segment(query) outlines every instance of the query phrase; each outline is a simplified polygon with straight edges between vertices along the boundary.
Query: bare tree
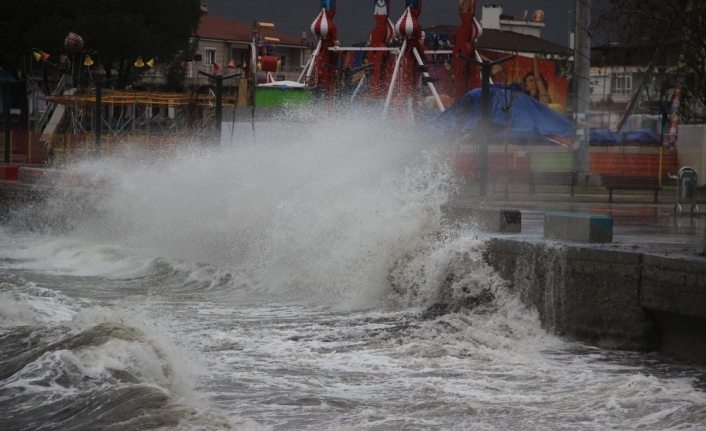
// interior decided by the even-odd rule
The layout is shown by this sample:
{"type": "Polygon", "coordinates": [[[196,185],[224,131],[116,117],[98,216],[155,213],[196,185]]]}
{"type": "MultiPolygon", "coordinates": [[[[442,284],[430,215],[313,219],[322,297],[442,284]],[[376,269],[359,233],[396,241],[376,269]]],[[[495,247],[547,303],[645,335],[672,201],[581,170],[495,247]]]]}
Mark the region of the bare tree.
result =
{"type": "MultiPolygon", "coordinates": [[[[595,29],[605,35],[612,54],[621,56],[623,61],[633,60],[640,53],[646,53],[643,86],[655,80],[662,80],[664,86],[681,87],[686,98],[683,102],[681,116],[683,121],[703,120],[706,115],[702,101],[706,98],[706,2],[699,0],[608,0],[609,6],[599,15],[595,29]]],[[[618,64],[620,60],[613,58],[613,63],[618,64]]]]}

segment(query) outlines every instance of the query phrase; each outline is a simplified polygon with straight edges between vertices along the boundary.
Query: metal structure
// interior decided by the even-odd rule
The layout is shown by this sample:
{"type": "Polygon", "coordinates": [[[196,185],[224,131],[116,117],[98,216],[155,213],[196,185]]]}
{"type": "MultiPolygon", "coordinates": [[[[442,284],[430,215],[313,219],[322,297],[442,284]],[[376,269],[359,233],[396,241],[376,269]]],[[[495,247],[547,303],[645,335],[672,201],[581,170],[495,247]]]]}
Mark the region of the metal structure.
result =
{"type": "Polygon", "coordinates": [[[94,130],[95,136],[95,145],[96,155],[100,157],[101,149],[101,139],[103,127],[102,126],[103,121],[102,114],[102,94],[103,84],[114,81],[118,78],[113,78],[111,79],[92,79],[95,85],[95,111],[96,115],[94,116],[95,126],[94,130]]]}
{"type": "MultiPolygon", "coordinates": [[[[223,80],[229,79],[241,76],[243,73],[238,73],[227,75],[213,75],[199,70],[199,73],[215,80],[216,81],[215,104],[214,139],[216,143],[220,144],[221,140],[222,116],[222,106],[223,80]]],[[[237,96],[235,98],[237,101],[237,96]]]]}
{"type": "Polygon", "coordinates": [[[4,104],[3,108],[4,114],[4,162],[9,164],[10,160],[11,148],[10,112],[12,109],[12,86],[22,83],[25,80],[17,80],[13,78],[8,78],[0,82],[0,86],[2,87],[2,91],[4,104]]]}
{"type": "Polygon", "coordinates": [[[453,50],[454,84],[454,99],[457,100],[473,88],[477,88],[478,84],[477,79],[473,79],[478,75],[472,69],[471,63],[463,60],[461,56],[471,58],[476,56],[475,41],[482,33],[481,27],[475,17],[476,0],[459,0],[459,14],[461,21],[461,25],[456,32],[453,50]]]}
{"type": "Polygon", "coordinates": [[[306,75],[306,82],[315,87],[323,88],[328,96],[329,100],[333,99],[336,81],[336,71],[325,66],[326,64],[338,66],[339,52],[333,49],[338,46],[337,33],[337,29],[333,21],[336,11],[336,0],[320,0],[320,6],[321,10],[311,26],[311,32],[317,37],[319,41],[306,75]]]}
{"type": "Polygon", "coordinates": [[[408,101],[412,102],[413,107],[417,107],[419,100],[419,92],[414,90],[421,83],[422,71],[419,67],[415,56],[415,52],[420,55],[424,55],[424,44],[422,36],[422,28],[418,21],[422,8],[422,0],[406,0],[406,8],[402,16],[395,25],[395,30],[402,43],[396,63],[385,103],[384,111],[385,115],[394,96],[398,109],[404,109],[408,101]]]}
{"type": "MultiPolygon", "coordinates": [[[[46,96],[47,101],[66,106],[66,114],[64,125],[64,133],[84,134],[91,130],[95,132],[106,128],[113,137],[131,134],[151,134],[154,127],[162,134],[188,136],[202,132],[214,118],[214,112],[217,104],[215,94],[156,93],[115,90],[105,92],[97,87],[88,89],[81,94],[54,96],[46,96]],[[154,118],[152,108],[165,108],[173,110],[173,116],[154,118]],[[92,115],[88,110],[92,107],[98,107],[92,115]],[[110,115],[104,116],[102,111],[107,111],[110,115]]],[[[222,96],[221,107],[236,105],[236,96],[222,96]]]]}
{"type": "Polygon", "coordinates": [[[369,82],[371,91],[370,92],[371,96],[376,99],[380,99],[384,96],[387,85],[387,77],[391,65],[390,56],[390,52],[385,50],[390,46],[395,36],[395,31],[392,23],[389,18],[390,6],[390,0],[377,0],[374,4],[374,12],[375,26],[370,35],[370,40],[369,47],[375,49],[367,53],[368,63],[372,65],[369,82]]]}
{"type": "Polygon", "coordinates": [[[575,86],[573,115],[574,119],[573,158],[573,172],[589,172],[589,126],[590,98],[590,48],[591,0],[577,0],[576,9],[575,48],[574,56],[575,62],[575,86]]]}
{"type": "Polygon", "coordinates": [[[686,166],[680,169],[677,176],[677,190],[676,203],[674,207],[674,214],[681,216],[682,214],[682,200],[686,201],[685,203],[691,203],[690,212],[691,217],[698,216],[698,206],[696,202],[697,194],[697,172],[693,168],[686,166]]]}

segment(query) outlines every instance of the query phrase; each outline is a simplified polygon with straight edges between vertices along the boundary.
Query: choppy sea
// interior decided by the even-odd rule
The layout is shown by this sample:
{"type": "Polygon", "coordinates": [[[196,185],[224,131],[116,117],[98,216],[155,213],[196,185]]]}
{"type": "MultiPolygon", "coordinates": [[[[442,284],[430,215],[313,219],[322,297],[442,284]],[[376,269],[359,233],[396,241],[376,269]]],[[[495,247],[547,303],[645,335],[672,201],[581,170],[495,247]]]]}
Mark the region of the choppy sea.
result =
{"type": "Polygon", "coordinates": [[[418,131],[381,124],[370,117],[322,122],[315,119],[264,128],[255,135],[228,137],[220,148],[187,146],[161,155],[128,154],[66,165],[64,170],[102,185],[85,203],[58,193],[45,205],[18,208],[0,229],[0,430],[706,430],[706,369],[651,353],[605,351],[565,340],[543,330],[536,311],[520,303],[519,294],[483,262],[484,239],[472,231],[447,231],[440,223],[439,206],[454,192],[453,145],[418,131]]]}

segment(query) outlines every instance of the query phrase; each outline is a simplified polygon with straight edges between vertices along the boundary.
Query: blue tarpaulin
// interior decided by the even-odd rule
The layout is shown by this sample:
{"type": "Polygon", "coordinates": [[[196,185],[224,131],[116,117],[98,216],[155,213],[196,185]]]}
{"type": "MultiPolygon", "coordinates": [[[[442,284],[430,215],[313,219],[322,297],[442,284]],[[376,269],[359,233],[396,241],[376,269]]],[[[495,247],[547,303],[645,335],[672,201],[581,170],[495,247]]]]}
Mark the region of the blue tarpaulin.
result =
{"type": "MultiPolygon", "coordinates": [[[[502,136],[507,125],[510,139],[521,139],[540,140],[545,137],[558,136],[564,138],[573,138],[573,125],[570,120],[521,91],[517,86],[491,85],[490,89],[491,109],[491,121],[499,136],[502,136]]],[[[437,126],[449,130],[472,130],[476,128],[481,116],[481,88],[470,91],[444,112],[438,115],[436,119],[437,126]]]]}
{"type": "Polygon", "coordinates": [[[617,133],[613,132],[608,128],[597,128],[590,131],[590,144],[599,146],[606,145],[629,145],[658,146],[662,144],[660,136],[649,128],[643,128],[637,129],[623,133],[617,133]]]}
{"type": "Polygon", "coordinates": [[[642,128],[631,131],[625,132],[623,139],[625,144],[651,145],[655,145],[657,146],[662,144],[662,139],[661,141],[660,136],[648,128],[642,128]]]}
{"type": "Polygon", "coordinates": [[[589,139],[590,145],[617,145],[621,143],[622,139],[621,135],[617,133],[612,132],[608,127],[590,129],[589,139]]]}

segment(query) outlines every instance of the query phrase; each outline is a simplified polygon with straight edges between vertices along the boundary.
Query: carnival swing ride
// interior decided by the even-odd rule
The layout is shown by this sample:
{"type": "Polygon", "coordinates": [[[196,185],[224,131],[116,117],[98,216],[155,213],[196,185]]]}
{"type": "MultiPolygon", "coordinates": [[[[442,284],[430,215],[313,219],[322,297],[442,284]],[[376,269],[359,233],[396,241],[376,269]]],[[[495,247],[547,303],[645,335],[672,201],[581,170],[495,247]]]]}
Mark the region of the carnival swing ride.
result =
{"type": "MultiPolygon", "coordinates": [[[[446,50],[426,50],[422,28],[418,20],[422,10],[422,0],[406,0],[402,15],[394,25],[390,19],[390,0],[372,0],[375,23],[366,46],[342,47],[339,42],[335,23],[336,0],[320,0],[320,10],[310,29],[317,40],[315,48],[296,82],[290,81],[283,83],[323,94],[318,100],[329,105],[342,100],[342,95],[354,100],[363,98],[377,102],[386,113],[407,111],[420,105],[424,86],[427,90],[426,102],[443,112],[452,100],[479,86],[479,68],[458,59],[459,55],[478,58],[474,44],[483,31],[475,16],[475,0],[459,0],[460,27],[446,42],[446,50]],[[428,70],[428,59],[441,55],[453,60],[454,86],[452,96],[438,94],[428,70]],[[356,54],[360,62],[356,65],[350,60],[356,54]]],[[[65,39],[66,55],[62,55],[59,68],[69,73],[73,70],[77,81],[81,72],[88,76],[87,85],[78,91],[63,91],[59,88],[45,100],[65,108],[63,133],[86,133],[99,121],[115,137],[142,132],[175,136],[193,136],[213,125],[216,96],[213,92],[171,93],[108,89],[103,95],[91,75],[93,61],[84,48],[80,35],[72,33],[65,39]],[[84,60],[77,68],[72,68],[71,56],[84,60]],[[100,113],[96,108],[100,102],[102,106],[100,113]]],[[[264,72],[268,77],[266,84],[279,85],[271,76],[281,62],[273,51],[273,39],[262,36],[259,30],[269,25],[255,21],[249,51],[249,61],[242,64],[242,78],[235,95],[229,94],[222,99],[223,107],[236,107],[239,100],[255,109],[257,92],[264,72]]],[[[135,64],[136,70],[145,65],[152,67],[151,62],[142,62],[141,57],[135,64]]]]}

